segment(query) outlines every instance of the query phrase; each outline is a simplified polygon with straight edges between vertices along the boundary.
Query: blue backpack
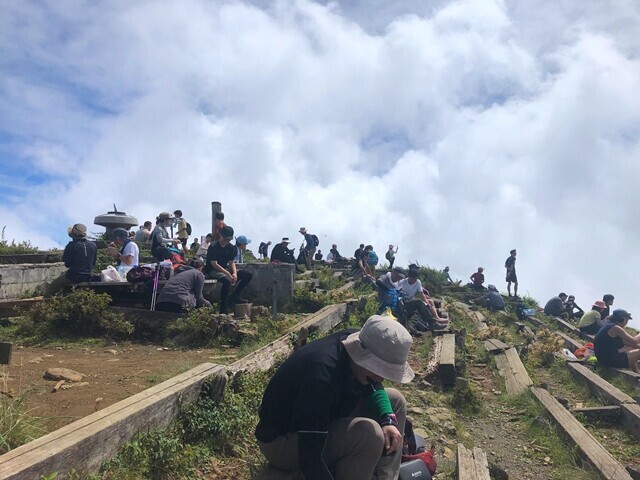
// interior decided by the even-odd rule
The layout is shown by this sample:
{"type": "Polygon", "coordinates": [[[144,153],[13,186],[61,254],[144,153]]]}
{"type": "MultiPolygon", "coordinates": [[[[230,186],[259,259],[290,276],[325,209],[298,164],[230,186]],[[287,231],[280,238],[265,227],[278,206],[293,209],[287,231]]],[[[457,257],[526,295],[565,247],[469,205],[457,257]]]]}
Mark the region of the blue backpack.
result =
{"type": "Polygon", "coordinates": [[[368,254],[368,264],[371,266],[375,266],[378,264],[379,260],[377,255],[374,251],[370,251],[368,254]]]}

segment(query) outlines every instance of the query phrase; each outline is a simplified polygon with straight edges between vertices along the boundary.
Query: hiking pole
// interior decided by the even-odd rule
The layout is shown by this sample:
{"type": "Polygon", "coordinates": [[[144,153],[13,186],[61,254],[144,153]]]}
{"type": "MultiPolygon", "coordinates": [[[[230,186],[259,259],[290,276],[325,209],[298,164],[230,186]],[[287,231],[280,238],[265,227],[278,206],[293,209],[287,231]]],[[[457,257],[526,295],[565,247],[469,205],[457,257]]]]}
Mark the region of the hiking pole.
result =
{"type": "Polygon", "coordinates": [[[155,310],[157,294],[157,291],[159,280],[160,262],[157,262],[156,267],[154,278],[152,294],[151,306],[150,310],[153,311],[155,310]]]}

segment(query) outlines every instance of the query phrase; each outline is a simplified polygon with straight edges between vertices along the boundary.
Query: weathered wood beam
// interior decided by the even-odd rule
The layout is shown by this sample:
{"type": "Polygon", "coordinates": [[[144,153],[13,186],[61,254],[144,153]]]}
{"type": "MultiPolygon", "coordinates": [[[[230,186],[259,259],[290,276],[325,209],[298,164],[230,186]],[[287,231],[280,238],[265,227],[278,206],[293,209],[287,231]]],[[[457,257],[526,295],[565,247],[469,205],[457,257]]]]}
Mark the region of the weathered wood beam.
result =
{"type": "Polygon", "coordinates": [[[550,416],[559,428],[572,444],[576,445],[582,457],[596,469],[598,470],[603,477],[609,480],[632,480],[632,478],[626,470],[595,438],[586,428],[547,391],[540,388],[532,387],[531,390],[533,394],[547,410],[550,416]]]}
{"type": "Polygon", "coordinates": [[[54,472],[62,474],[74,469],[81,474],[97,471],[102,464],[114,456],[126,442],[130,440],[138,433],[154,429],[165,428],[173,422],[182,404],[194,401],[200,395],[202,384],[209,378],[214,378],[216,383],[215,392],[222,392],[226,381],[223,366],[206,363],[173,378],[101,410],[0,456],[0,480],[36,479],[54,472]]]}
{"type": "Polygon", "coordinates": [[[609,405],[611,406],[588,407],[574,408],[570,410],[573,415],[578,414],[582,414],[591,420],[605,421],[609,423],[619,424],[622,418],[622,414],[620,406],[616,405],[609,405]]]}
{"type": "Polygon", "coordinates": [[[476,447],[470,450],[463,446],[460,442],[457,446],[456,463],[456,480],[491,480],[486,453],[480,449],[476,447]]]}
{"type": "Polygon", "coordinates": [[[519,395],[525,391],[533,384],[515,348],[510,348],[501,353],[497,354],[495,357],[497,367],[500,375],[504,377],[507,393],[510,395],[519,395]]]}
{"type": "Polygon", "coordinates": [[[441,381],[445,386],[454,386],[456,374],[455,369],[455,334],[444,334],[442,337],[442,344],[438,361],[438,374],[441,381]]]}

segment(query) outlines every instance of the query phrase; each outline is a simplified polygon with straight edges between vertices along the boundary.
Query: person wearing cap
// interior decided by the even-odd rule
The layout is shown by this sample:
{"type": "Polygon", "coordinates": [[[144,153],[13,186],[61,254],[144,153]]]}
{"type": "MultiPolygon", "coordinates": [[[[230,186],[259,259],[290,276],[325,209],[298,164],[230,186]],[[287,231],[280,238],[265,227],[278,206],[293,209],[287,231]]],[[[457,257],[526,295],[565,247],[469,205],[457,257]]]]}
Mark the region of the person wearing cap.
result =
{"type": "Polygon", "coordinates": [[[252,241],[243,235],[239,235],[241,236],[236,237],[236,242],[237,254],[235,258],[235,264],[244,264],[243,257],[243,252],[247,250],[247,245],[252,241]]]}
{"type": "Polygon", "coordinates": [[[487,308],[492,311],[497,311],[505,309],[505,305],[504,300],[494,285],[490,284],[486,293],[479,297],[475,299],[471,300],[471,302],[477,305],[487,308]]]}
{"type": "Polygon", "coordinates": [[[632,337],[624,328],[632,317],[630,313],[623,309],[616,309],[601,326],[594,339],[594,349],[599,365],[612,368],[628,368],[639,374],[637,363],[640,358],[640,334],[632,337]]]}
{"type": "Polygon", "coordinates": [[[205,278],[202,272],[204,266],[204,262],[200,260],[194,260],[192,263],[193,268],[186,267],[178,271],[169,279],[160,292],[157,301],[155,309],[159,311],[163,311],[181,313],[190,308],[194,308],[207,307],[211,306],[210,302],[203,297],[203,290],[205,278]]]}
{"type": "Polygon", "coordinates": [[[406,400],[397,389],[384,388],[381,382],[385,379],[399,383],[409,383],[415,375],[407,361],[413,338],[400,323],[390,318],[376,315],[369,318],[360,330],[345,330],[312,342],[292,354],[275,373],[264,392],[255,434],[262,452],[273,467],[289,472],[300,472],[305,479],[324,480],[368,480],[372,479],[389,480],[398,478],[406,414],[406,400]]]}
{"type": "Polygon", "coordinates": [[[270,261],[274,263],[283,263],[296,264],[293,251],[288,248],[291,240],[287,237],[283,237],[280,243],[276,244],[272,250],[270,258],[270,261]]]}
{"type": "Polygon", "coordinates": [[[393,267],[395,260],[395,255],[396,255],[398,251],[398,247],[391,244],[390,244],[388,249],[385,255],[385,257],[389,262],[389,269],[393,269],[393,267]]]}
{"type": "Polygon", "coordinates": [[[393,268],[393,270],[382,275],[376,280],[375,284],[377,288],[379,305],[378,314],[383,313],[388,307],[393,312],[396,308],[398,300],[398,284],[406,275],[406,271],[400,267],[393,268]]]}
{"type": "Polygon", "coordinates": [[[601,312],[606,308],[606,304],[602,301],[598,300],[593,303],[591,310],[583,314],[579,321],[578,326],[579,330],[585,333],[590,334],[596,334],[600,328],[602,323],[601,312]]]}
{"type": "Polygon", "coordinates": [[[243,270],[238,270],[235,261],[238,248],[230,243],[234,236],[234,229],[226,224],[220,231],[220,239],[212,243],[208,248],[205,267],[205,273],[210,279],[215,279],[222,284],[219,313],[224,314],[228,313],[228,307],[229,303],[247,303],[247,301],[241,298],[240,294],[249,283],[253,276],[250,272],[243,270]],[[235,286],[235,290],[231,296],[229,294],[231,286],[235,286]]]}
{"type": "Polygon", "coordinates": [[[484,270],[483,267],[478,267],[477,271],[473,273],[470,277],[471,281],[470,285],[472,289],[477,290],[484,290],[484,285],[485,277],[483,273],[484,270]]]}
{"type": "Polygon", "coordinates": [[[309,270],[312,266],[313,261],[316,250],[316,244],[312,234],[309,233],[305,227],[300,227],[299,232],[304,238],[304,242],[301,247],[301,251],[304,251],[304,259],[307,267],[309,270]]]}
{"type": "Polygon", "coordinates": [[[181,210],[174,210],[174,221],[176,228],[176,233],[177,237],[183,246],[183,250],[186,251],[189,235],[187,225],[187,221],[183,218],[183,214],[181,210]]]}
{"type": "Polygon", "coordinates": [[[169,231],[167,230],[171,225],[173,220],[168,212],[161,212],[156,219],[156,225],[151,235],[151,254],[159,261],[161,261],[159,254],[161,247],[168,247],[181,242],[177,239],[170,238],[169,231]]]}
{"type": "Polygon", "coordinates": [[[615,299],[614,295],[610,294],[605,294],[602,301],[604,302],[606,306],[601,313],[601,319],[603,320],[609,316],[610,312],[610,308],[613,304],[615,299]]]}
{"type": "Polygon", "coordinates": [[[128,233],[124,228],[119,227],[113,230],[112,235],[114,242],[108,245],[107,253],[116,259],[117,263],[117,266],[134,267],[138,265],[139,257],[139,248],[136,243],[129,238],[128,233]]]}
{"type": "Polygon", "coordinates": [[[66,245],[63,254],[63,261],[68,270],[54,280],[49,284],[45,284],[44,291],[45,298],[49,298],[60,291],[66,286],[78,283],[91,281],[93,267],[95,266],[97,257],[97,248],[94,242],[87,240],[87,230],[85,225],[78,223],[68,228],[67,233],[72,240],[66,245]]]}

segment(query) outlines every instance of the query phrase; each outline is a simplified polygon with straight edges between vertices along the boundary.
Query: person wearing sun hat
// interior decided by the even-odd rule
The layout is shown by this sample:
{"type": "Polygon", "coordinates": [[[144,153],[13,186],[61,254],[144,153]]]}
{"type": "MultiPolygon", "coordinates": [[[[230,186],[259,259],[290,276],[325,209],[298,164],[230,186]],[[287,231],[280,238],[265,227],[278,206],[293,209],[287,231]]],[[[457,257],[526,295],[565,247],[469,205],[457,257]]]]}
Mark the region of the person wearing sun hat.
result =
{"type": "Polygon", "coordinates": [[[87,240],[87,227],[83,224],[77,223],[67,229],[68,236],[72,239],[65,247],[63,255],[63,261],[68,270],[48,284],[44,285],[44,295],[47,299],[67,286],[72,284],[91,281],[92,271],[97,259],[97,249],[95,243],[87,240]]]}
{"type": "Polygon", "coordinates": [[[602,323],[601,313],[606,307],[605,302],[599,300],[594,302],[592,306],[591,310],[583,314],[579,321],[578,326],[579,330],[585,333],[592,334],[596,334],[600,328],[602,323]]]}
{"type": "Polygon", "coordinates": [[[236,243],[237,253],[235,259],[236,264],[244,264],[243,257],[243,252],[246,251],[248,243],[251,243],[251,239],[248,239],[245,235],[241,235],[236,237],[236,243]]]}
{"type": "Polygon", "coordinates": [[[632,337],[624,328],[632,317],[630,313],[623,309],[616,309],[613,312],[602,325],[594,339],[594,349],[599,365],[612,368],[628,368],[640,374],[637,363],[640,358],[640,334],[632,337]]]}
{"type": "Polygon", "coordinates": [[[399,383],[409,383],[415,375],[407,361],[413,338],[400,323],[388,317],[374,315],[368,319],[361,330],[345,330],[312,342],[294,353],[280,366],[265,390],[259,412],[260,419],[255,433],[260,449],[272,466],[281,470],[302,473],[305,479],[324,480],[369,480],[373,477],[380,480],[396,479],[399,471],[406,414],[406,402],[399,390],[383,387],[381,382],[385,379],[399,383]]]}

